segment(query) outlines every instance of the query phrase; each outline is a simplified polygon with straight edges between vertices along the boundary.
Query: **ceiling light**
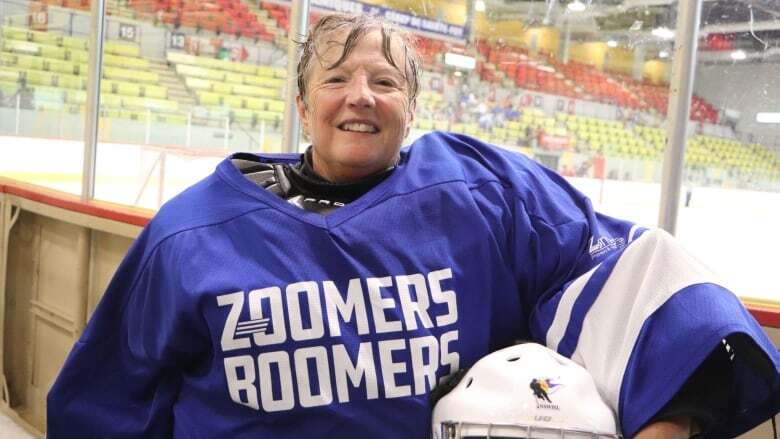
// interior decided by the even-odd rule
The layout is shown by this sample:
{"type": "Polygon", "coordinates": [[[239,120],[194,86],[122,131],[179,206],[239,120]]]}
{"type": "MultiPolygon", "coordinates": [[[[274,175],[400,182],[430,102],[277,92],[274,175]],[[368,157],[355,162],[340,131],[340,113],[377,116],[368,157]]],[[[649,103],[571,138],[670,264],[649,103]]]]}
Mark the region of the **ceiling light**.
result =
{"type": "Polygon", "coordinates": [[[476,59],[472,57],[458,54],[450,52],[446,52],[444,58],[444,63],[451,66],[464,69],[474,69],[476,65],[476,59]]]}
{"type": "Polygon", "coordinates": [[[674,31],[673,31],[666,27],[662,26],[660,27],[654,28],[651,32],[652,35],[662,39],[669,40],[673,39],[674,37],[674,31]]]}
{"type": "Polygon", "coordinates": [[[659,58],[664,59],[669,58],[670,54],[667,50],[661,50],[658,54],[659,58]]]}
{"type": "Polygon", "coordinates": [[[474,5],[474,7],[475,11],[479,12],[483,12],[487,9],[483,0],[477,0],[474,5]]]}
{"type": "Polygon", "coordinates": [[[775,112],[775,113],[764,112],[756,114],[756,121],[760,123],[776,124],[780,124],[780,113],[775,112]]]}
{"type": "Polygon", "coordinates": [[[586,10],[587,6],[579,0],[574,0],[567,5],[567,9],[570,11],[575,12],[582,12],[586,10]]]}
{"type": "Polygon", "coordinates": [[[742,60],[746,59],[746,53],[742,50],[738,50],[731,52],[730,57],[734,60],[742,60]]]}
{"type": "Polygon", "coordinates": [[[613,48],[617,47],[618,46],[618,42],[616,40],[612,39],[611,39],[606,43],[608,47],[613,48]]]}

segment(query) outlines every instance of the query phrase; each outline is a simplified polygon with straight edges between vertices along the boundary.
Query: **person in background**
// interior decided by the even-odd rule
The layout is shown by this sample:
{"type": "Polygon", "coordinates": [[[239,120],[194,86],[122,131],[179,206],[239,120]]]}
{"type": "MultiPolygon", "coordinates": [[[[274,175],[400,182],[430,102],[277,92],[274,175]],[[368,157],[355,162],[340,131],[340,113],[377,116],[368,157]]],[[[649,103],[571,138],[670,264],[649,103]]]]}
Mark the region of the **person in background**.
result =
{"type": "Polygon", "coordinates": [[[650,230],[594,212],[588,199],[553,172],[524,157],[460,134],[433,132],[402,148],[415,116],[419,66],[411,39],[397,28],[371,16],[323,15],[300,46],[297,109],[311,145],[303,154],[234,154],[218,165],[214,173],[165,204],[131,247],[85,330],[69,356],[48,397],[48,438],[81,437],[426,438],[431,430],[430,394],[441,379],[520,339],[537,341],[586,368],[618,420],[624,436],[640,438],[734,437],[768,418],[780,409],[780,354],[739,300],[663,231],[650,230]]]}

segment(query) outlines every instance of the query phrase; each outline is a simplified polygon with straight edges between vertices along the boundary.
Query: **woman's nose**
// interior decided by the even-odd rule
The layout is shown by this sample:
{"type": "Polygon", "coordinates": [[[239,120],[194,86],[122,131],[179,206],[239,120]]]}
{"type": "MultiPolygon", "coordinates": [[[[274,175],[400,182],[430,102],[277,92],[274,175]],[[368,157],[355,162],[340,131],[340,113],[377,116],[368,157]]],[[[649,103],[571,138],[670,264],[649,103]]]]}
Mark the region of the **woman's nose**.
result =
{"type": "Polygon", "coordinates": [[[349,84],[347,90],[347,104],[351,106],[364,108],[373,107],[375,102],[374,99],[373,92],[370,87],[367,80],[364,78],[359,77],[353,79],[349,84]]]}

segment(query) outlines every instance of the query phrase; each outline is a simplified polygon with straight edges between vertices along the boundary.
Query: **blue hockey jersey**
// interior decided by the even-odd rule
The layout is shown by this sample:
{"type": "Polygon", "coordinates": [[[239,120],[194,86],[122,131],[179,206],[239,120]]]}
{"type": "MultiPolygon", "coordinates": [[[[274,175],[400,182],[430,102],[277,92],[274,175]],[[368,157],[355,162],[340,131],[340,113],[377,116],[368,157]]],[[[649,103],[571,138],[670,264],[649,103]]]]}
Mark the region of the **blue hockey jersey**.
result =
{"type": "MultiPolygon", "coordinates": [[[[542,342],[584,365],[617,415],[624,434],[630,437],[669,401],[710,352],[728,337],[741,337],[748,361],[735,349],[734,368],[732,414],[717,426],[715,437],[734,436],[780,410],[780,358],[775,347],[736,298],[662,231],[650,231],[594,212],[589,200],[552,172],[521,156],[457,134],[431,133],[402,151],[397,170],[362,197],[326,216],[302,210],[249,181],[226,159],[214,173],[167,203],[135,241],[62,370],[48,397],[48,437],[207,438],[426,438],[430,429],[429,393],[440,378],[522,338],[542,342]]],[[[296,162],[298,155],[261,155],[259,161],[296,162]]]]}

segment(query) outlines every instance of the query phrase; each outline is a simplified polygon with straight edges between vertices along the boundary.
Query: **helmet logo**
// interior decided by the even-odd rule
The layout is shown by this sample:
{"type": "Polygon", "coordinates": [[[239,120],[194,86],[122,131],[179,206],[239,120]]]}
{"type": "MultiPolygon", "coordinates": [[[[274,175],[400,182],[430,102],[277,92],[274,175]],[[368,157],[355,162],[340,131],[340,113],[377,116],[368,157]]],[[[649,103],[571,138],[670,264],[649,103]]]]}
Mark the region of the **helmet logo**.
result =
{"type": "Polygon", "coordinates": [[[533,378],[530,383],[529,386],[535,396],[537,408],[542,408],[559,410],[559,406],[550,399],[550,394],[554,393],[561,385],[556,379],[548,378],[533,378]]]}

